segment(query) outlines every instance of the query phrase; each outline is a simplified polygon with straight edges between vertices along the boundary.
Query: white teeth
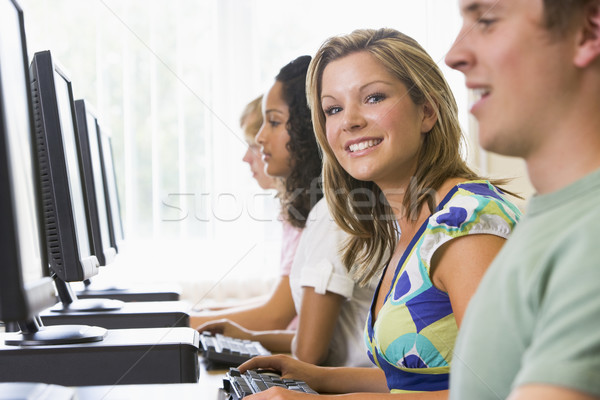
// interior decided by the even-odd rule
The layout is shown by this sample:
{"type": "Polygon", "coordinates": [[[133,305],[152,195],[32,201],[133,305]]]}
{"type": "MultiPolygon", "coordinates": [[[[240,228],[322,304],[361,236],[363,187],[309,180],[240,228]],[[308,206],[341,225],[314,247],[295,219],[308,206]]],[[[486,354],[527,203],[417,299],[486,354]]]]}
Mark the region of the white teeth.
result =
{"type": "Polygon", "coordinates": [[[353,152],[363,150],[367,148],[369,148],[379,144],[382,140],[381,139],[378,139],[374,140],[369,140],[358,143],[353,144],[349,146],[350,153],[351,152],[353,152]]]}
{"type": "Polygon", "coordinates": [[[489,89],[479,88],[477,89],[472,89],[472,91],[471,91],[473,95],[476,99],[479,99],[484,96],[490,93],[490,91],[489,89]]]}
{"type": "Polygon", "coordinates": [[[471,107],[485,96],[490,94],[490,89],[478,88],[476,89],[472,89],[470,90],[469,103],[469,108],[472,108],[471,107]]]}

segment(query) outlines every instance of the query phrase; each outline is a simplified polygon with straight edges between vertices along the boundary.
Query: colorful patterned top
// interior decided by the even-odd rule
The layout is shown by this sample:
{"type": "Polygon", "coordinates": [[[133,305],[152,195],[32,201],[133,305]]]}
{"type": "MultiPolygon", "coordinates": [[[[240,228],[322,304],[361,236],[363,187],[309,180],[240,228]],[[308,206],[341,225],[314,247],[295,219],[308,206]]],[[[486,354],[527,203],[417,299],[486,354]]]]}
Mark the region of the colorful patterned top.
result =
{"type": "Polygon", "coordinates": [[[471,181],[456,185],[438,206],[435,211],[423,224],[415,235],[398,263],[390,290],[374,324],[372,314],[379,287],[375,293],[367,321],[365,335],[369,358],[384,371],[390,391],[394,393],[443,390],[448,389],[450,365],[458,329],[448,295],[434,286],[429,275],[431,259],[436,250],[449,240],[471,234],[490,234],[507,238],[521,215],[517,207],[505,199],[503,193],[486,181],[471,181]]]}

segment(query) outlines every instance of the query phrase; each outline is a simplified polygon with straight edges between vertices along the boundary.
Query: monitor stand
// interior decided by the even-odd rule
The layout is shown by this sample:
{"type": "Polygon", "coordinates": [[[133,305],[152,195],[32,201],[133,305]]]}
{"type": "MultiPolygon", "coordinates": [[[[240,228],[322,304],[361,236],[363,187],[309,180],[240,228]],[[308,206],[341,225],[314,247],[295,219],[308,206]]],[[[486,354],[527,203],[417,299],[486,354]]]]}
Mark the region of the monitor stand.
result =
{"type": "Polygon", "coordinates": [[[93,299],[79,299],[70,286],[70,284],[55,276],[54,280],[57,290],[60,302],[50,309],[52,312],[59,313],[76,313],[85,311],[90,312],[114,311],[123,308],[124,302],[119,300],[99,298],[93,299]]]}
{"type": "Polygon", "coordinates": [[[189,327],[189,312],[190,306],[187,302],[179,301],[137,302],[126,303],[122,301],[107,299],[91,299],[79,300],[71,288],[69,284],[56,277],[54,278],[61,303],[41,312],[40,316],[45,326],[69,325],[73,324],[94,325],[109,329],[125,329],[171,327],[189,327]],[[97,301],[108,306],[97,309],[94,305],[97,301]],[[110,307],[113,303],[116,307],[110,307]]]}
{"type": "Polygon", "coordinates": [[[87,299],[102,298],[120,300],[128,302],[165,301],[179,301],[181,296],[180,289],[177,285],[153,284],[109,285],[100,284],[86,280],[82,285],[75,283],[77,285],[71,285],[75,290],[78,299],[87,299]]]}
{"type": "Polygon", "coordinates": [[[20,331],[13,334],[5,340],[5,344],[11,346],[29,346],[52,345],[57,345],[87,343],[102,341],[106,335],[107,329],[95,326],[79,325],[71,325],[53,326],[47,327],[42,324],[38,317],[31,320],[18,323],[20,331]]]}

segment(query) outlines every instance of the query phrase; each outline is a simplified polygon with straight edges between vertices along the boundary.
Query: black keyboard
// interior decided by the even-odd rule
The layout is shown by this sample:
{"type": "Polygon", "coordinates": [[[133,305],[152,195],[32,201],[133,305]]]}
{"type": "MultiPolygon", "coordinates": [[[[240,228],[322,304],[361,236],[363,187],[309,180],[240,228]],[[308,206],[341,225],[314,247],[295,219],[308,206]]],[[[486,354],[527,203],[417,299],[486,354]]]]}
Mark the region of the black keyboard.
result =
{"type": "Polygon", "coordinates": [[[200,336],[200,343],[204,358],[210,363],[225,366],[238,366],[253,357],[259,355],[271,355],[271,353],[260,344],[260,342],[227,337],[220,334],[213,335],[209,332],[203,332],[200,336]]]}
{"type": "Polygon", "coordinates": [[[228,394],[230,400],[239,400],[248,395],[260,392],[274,386],[282,387],[287,389],[305,393],[318,394],[313,390],[303,381],[292,379],[282,379],[279,375],[269,372],[261,372],[253,370],[246,371],[243,375],[237,368],[231,368],[223,380],[223,388],[228,394]]]}

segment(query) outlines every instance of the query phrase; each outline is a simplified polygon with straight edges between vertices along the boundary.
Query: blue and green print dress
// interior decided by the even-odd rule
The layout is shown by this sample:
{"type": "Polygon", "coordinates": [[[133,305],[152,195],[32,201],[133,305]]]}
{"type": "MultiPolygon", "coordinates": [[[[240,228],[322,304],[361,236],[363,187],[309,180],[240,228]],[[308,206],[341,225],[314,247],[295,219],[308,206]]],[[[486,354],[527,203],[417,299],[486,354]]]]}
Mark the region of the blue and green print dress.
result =
{"type": "Polygon", "coordinates": [[[434,286],[430,278],[430,262],[435,251],[450,240],[471,234],[492,234],[504,238],[508,237],[521,215],[517,207],[508,201],[501,192],[486,180],[464,182],[454,187],[420,228],[403,254],[397,266],[390,290],[375,322],[372,314],[375,300],[379,292],[377,288],[366,325],[365,334],[369,358],[385,373],[389,390],[394,393],[446,390],[449,384],[449,373],[454,345],[458,330],[448,294],[434,286]]]}

